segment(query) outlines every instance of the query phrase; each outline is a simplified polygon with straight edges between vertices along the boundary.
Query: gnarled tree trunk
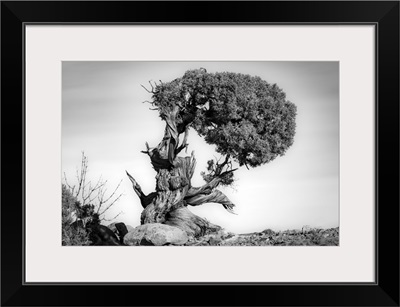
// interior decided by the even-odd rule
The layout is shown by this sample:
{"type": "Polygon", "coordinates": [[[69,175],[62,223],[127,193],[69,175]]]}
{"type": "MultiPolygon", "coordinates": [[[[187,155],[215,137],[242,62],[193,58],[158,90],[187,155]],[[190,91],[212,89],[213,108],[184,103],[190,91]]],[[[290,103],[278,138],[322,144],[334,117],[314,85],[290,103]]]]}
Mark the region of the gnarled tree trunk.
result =
{"type": "Polygon", "coordinates": [[[140,186],[132,176],[127,172],[127,174],[133,185],[134,190],[139,197],[142,205],[144,209],[141,215],[141,223],[162,223],[177,227],[185,231],[188,235],[197,237],[209,232],[217,231],[220,227],[211,223],[189,211],[187,205],[196,206],[211,202],[217,203],[221,203],[227,210],[231,211],[234,205],[223,193],[216,189],[221,179],[217,177],[201,187],[192,187],[191,180],[196,165],[196,161],[193,152],[191,156],[181,157],[176,156],[187,146],[186,142],[188,134],[188,126],[180,124],[178,129],[176,121],[176,117],[179,111],[179,107],[175,105],[164,112],[162,117],[166,122],[164,137],[157,147],[151,149],[146,142],[147,150],[143,152],[148,154],[151,160],[152,165],[157,173],[156,178],[156,186],[155,191],[145,196],[140,186]],[[184,133],[184,138],[182,143],[179,147],[179,135],[184,133]]]}

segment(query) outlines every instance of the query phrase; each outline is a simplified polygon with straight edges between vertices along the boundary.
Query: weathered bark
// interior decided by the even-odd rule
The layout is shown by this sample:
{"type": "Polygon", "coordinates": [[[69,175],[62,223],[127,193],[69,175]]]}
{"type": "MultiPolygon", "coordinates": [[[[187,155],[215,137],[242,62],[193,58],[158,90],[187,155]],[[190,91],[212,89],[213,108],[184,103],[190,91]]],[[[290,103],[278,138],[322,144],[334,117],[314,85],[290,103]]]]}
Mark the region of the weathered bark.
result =
{"type": "Polygon", "coordinates": [[[150,193],[149,195],[145,195],[142,190],[140,186],[132,176],[126,171],[128,177],[131,181],[135,192],[138,196],[140,200],[143,207],[144,208],[146,208],[153,200],[157,195],[157,193],[155,192],[150,193]]]}
{"type": "Polygon", "coordinates": [[[195,162],[194,156],[190,157],[176,157],[173,162],[172,166],[168,169],[159,169],[156,178],[156,195],[152,201],[142,212],[141,219],[142,224],[147,223],[161,223],[165,222],[165,216],[169,211],[185,206],[184,199],[188,191],[192,174],[191,171],[195,162]]]}
{"type": "Polygon", "coordinates": [[[220,191],[215,189],[218,185],[220,181],[220,178],[214,178],[213,180],[206,184],[201,187],[191,187],[188,191],[186,195],[185,200],[188,205],[195,206],[201,205],[207,203],[219,203],[223,205],[225,209],[227,209],[230,213],[234,213],[233,208],[235,205],[229,200],[227,196],[220,191]]]}
{"type": "Polygon", "coordinates": [[[177,128],[176,120],[179,110],[179,106],[172,106],[165,110],[161,115],[166,124],[164,135],[163,139],[156,148],[151,148],[146,144],[148,150],[143,152],[148,154],[152,164],[157,173],[156,178],[156,191],[147,195],[144,194],[140,186],[132,176],[127,172],[127,174],[132,183],[134,191],[138,196],[144,209],[141,215],[141,223],[162,223],[178,227],[185,231],[191,236],[198,236],[208,232],[220,229],[220,227],[212,224],[190,212],[186,207],[188,205],[197,206],[209,202],[221,203],[227,210],[231,212],[234,205],[223,193],[215,189],[219,185],[220,179],[216,178],[201,187],[197,188],[191,186],[191,179],[193,175],[196,163],[194,155],[183,157],[177,157],[178,153],[187,146],[188,127],[184,127],[177,128]],[[183,143],[179,146],[179,133],[185,133],[183,143]]]}
{"type": "Polygon", "coordinates": [[[233,213],[233,207],[235,206],[222,192],[218,190],[214,190],[209,194],[199,194],[192,197],[186,198],[185,199],[188,204],[194,206],[202,205],[202,204],[214,202],[212,203],[219,203],[223,205],[225,209],[233,213]]]}
{"type": "Polygon", "coordinates": [[[167,213],[165,224],[177,227],[183,230],[190,236],[196,237],[204,235],[211,232],[215,232],[221,229],[221,227],[213,224],[202,218],[194,214],[186,207],[182,207],[167,213]]]}

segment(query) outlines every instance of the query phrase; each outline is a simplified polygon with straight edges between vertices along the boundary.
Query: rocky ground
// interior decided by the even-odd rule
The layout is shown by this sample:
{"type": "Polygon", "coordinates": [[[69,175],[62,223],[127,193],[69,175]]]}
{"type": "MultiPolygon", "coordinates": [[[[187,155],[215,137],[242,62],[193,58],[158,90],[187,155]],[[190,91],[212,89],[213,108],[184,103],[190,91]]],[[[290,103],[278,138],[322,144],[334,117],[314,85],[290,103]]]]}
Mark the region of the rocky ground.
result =
{"type": "Polygon", "coordinates": [[[296,230],[274,231],[270,229],[267,229],[261,232],[257,232],[245,234],[236,234],[224,231],[224,230],[214,234],[209,234],[199,238],[190,240],[184,245],[189,246],[339,246],[339,228],[320,229],[304,227],[300,230],[296,230]]]}
{"type": "MultiPolygon", "coordinates": [[[[163,224],[156,223],[140,225],[135,228],[129,225],[122,225],[126,227],[123,236],[123,245],[137,246],[140,245],[152,245],[161,246],[165,245],[186,246],[339,246],[339,227],[326,229],[314,228],[305,225],[302,229],[287,230],[283,231],[276,231],[269,229],[259,232],[241,234],[237,234],[229,232],[224,229],[195,238],[188,236],[186,232],[176,227],[163,224]]],[[[114,223],[107,226],[121,240],[118,228],[124,223],[114,223]]]]}

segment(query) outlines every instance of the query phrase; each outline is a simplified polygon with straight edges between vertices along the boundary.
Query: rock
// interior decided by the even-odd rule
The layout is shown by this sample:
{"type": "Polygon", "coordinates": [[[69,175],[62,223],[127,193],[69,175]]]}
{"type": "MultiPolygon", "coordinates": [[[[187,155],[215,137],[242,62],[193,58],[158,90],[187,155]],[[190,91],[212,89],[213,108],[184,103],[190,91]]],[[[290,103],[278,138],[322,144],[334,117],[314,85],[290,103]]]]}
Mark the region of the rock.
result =
{"type": "Polygon", "coordinates": [[[222,240],[220,236],[216,235],[218,236],[211,236],[209,239],[209,244],[213,246],[219,245],[220,244],[222,240]]]}
{"type": "Polygon", "coordinates": [[[122,244],[118,239],[118,238],[112,230],[107,227],[103,225],[89,225],[86,229],[90,230],[89,238],[92,243],[91,245],[104,245],[108,246],[113,245],[122,245],[122,244]]]}
{"type": "Polygon", "coordinates": [[[264,234],[270,236],[270,235],[274,235],[274,231],[270,229],[266,229],[261,232],[264,234]]]}
{"type": "Polygon", "coordinates": [[[156,223],[147,224],[141,225],[128,232],[124,237],[124,244],[129,245],[151,245],[160,246],[169,244],[174,245],[183,245],[188,241],[188,237],[186,233],[179,228],[163,224],[156,223]]]}
{"type": "Polygon", "coordinates": [[[127,232],[129,232],[133,230],[135,228],[129,225],[127,225],[121,222],[114,222],[106,226],[110,229],[118,236],[120,235],[120,231],[118,229],[118,226],[115,225],[119,224],[120,225],[119,227],[121,227],[121,224],[125,225],[127,232]]]}
{"type": "Polygon", "coordinates": [[[119,223],[115,224],[116,227],[118,231],[118,236],[120,240],[121,243],[123,243],[123,238],[128,232],[127,228],[125,224],[121,222],[122,223],[119,223]]]}
{"type": "Polygon", "coordinates": [[[119,222],[114,222],[108,225],[106,226],[114,232],[114,233],[118,235],[118,231],[115,225],[119,222]]]}
{"type": "Polygon", "coordinates": [[[233,236],[225,239],[225,240],[223,241],[227,243],[234,242],[240,238],[240,236],[235,234],[233,236]]]}
{"type": "Polygon", "coordinates": [[[126,224],[126,225],[128,232],[130,232],[134,230],[134,227],[130,225],[126,224]]]}
{"type": "Polygon", "coordinates": [[[235,234],[224,229],[222,229],[215,233],[222,239],[227,239],[234,236],[235,234]]]}
{"type": "Polygon", "coordinates": [[[302,231],[303,235],[304,233],[308,233],[311,232],[312,229],[311,228],[309,225],[306,225],[302,227],[302,231]]]}

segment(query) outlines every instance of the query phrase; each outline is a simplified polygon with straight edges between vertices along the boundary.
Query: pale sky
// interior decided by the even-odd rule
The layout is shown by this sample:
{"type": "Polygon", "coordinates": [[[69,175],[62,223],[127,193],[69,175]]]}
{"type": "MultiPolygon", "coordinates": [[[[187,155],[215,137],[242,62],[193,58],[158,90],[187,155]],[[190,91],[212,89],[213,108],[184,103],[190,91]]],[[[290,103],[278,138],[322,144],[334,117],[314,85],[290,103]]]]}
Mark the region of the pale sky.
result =
{"type": "MultiPolygon", "coordinates": [[[[287,98],[297,106],[296,131],[293,144],[282,157],[278,157],[270,163],[248,170],[244,166],[235,172],[236,181],[233,188],[220,188],[235,205],[236,215],[231,214],[218,204],[207,204],[197,207],[188,207],[192,212],[235,233],[259,231],[269,228],[275,230],[298,229],[305,225],[324,228],[339,227],[339,62],[123,62],[62,62],[62,169],[72,184],[81,159],[81,151],[89,158],[89,170],[88,177],[94,181],[101,176],[108,181],[107,185],[109,192],[123,179],[120,190],[124,195],[106,217],[110,218],[123,210],[117,220],[135,227],[140,224],[141,205],[125,173],[125,169],[137,180],[146,194],[154,191],[156,173],[152,168],[149,157],[141,152],[145,147],[145,142],[154,147],[161,141],[165,124],[159,117],[157,111],[149,110],[150,104],[142,102],[152,99],[150,95],[140,85],[148,86],[148,80],[168,82],[183,75],[186,70],[204,67],[209,72],[220,72],[227,71],[258,76],[270,83],[275,83],[286,92],[287,98]]],[[[197,165],[192,183],[195,187],[205,184],[199,173],[205,170],[207,161],[217,155],[213,147],[209,145],[192,129],[189,135],[187,156],[195,150],[197,165]]],[[[179,155],[186,155],[184,151],[179,155]]]]}

